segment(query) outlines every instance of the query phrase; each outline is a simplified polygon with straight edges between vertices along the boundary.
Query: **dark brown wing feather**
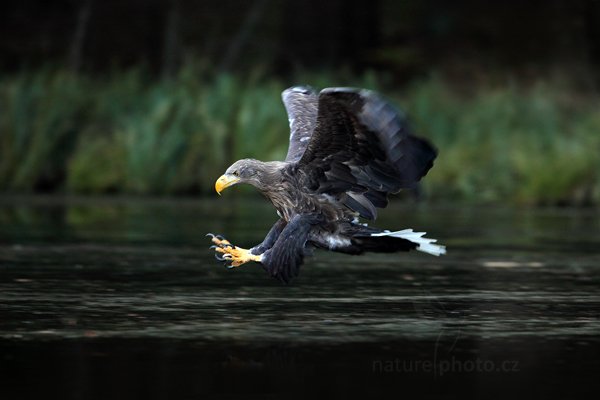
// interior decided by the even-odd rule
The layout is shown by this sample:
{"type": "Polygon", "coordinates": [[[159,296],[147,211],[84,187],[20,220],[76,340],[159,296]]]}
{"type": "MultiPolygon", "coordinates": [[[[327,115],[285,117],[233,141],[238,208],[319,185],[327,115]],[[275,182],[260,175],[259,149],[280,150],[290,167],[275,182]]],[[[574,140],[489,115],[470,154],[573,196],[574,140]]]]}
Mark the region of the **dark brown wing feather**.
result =
{"type": "Polygon", "coordinates": [[[309,87],[292,87],[282,92],[282,99],[287,112],[290,126],[290,141],[287,155],[285,161],[296,162],[301,158],[307,146],[316,124],[318,104],[318,96],[316,91],[309,87]]]}
{"type": "Polygon", "coordinates": [[[426,140],[412,136],[405,117],[391,105],[373,92],[362,89],[340,88],[328,88],[320,92],[318,100],[318,114],[315,128],[307,147],[297,164],[297,168],[304,176],[304,185],[311,191],[335,196],[340,202],[360,214],[363,218],[376,219],[375,207],[384,208],[387,204],[387,194],[397,192],[401,189],[413,187],[430,169],[437,154],[432,145],[426,140]]]}

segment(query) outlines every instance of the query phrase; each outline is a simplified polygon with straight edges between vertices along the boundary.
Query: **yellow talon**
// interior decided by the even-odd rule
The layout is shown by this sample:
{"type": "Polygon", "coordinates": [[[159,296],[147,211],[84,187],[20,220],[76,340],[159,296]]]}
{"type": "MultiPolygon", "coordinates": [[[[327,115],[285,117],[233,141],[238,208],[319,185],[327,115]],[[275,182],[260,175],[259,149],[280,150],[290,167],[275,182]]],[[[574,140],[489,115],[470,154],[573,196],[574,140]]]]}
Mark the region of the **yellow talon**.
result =
{"type": "Polygon", "coordinates": [[[216,237],[213,237],[211,240],[215,245],[220,246],[227,246],[232,244],[228,241],[229,240],[223,239],[221,240],[216,237]]]}
{"type": "Polygon", "coordinates": [[[217,260],[229,263],[228,267],[230,268],[239,266],[250,261],[262,262],[262,256],[252,254],[249,250],[241,248],[231,244],[228,240],[219,235],[214,235],[210,233],[206,236],[211,236],[211,240],[214,246],[211,246],[217,254],[216,256],[217,260]],[[218,256],[219,253],[224,255],[221,257],[218,256]]]}
{"type": "Polygon", "coordinates": [[[261,256],[251,254],[250,250],[245,249],[234,246],[232,247],[227,246],[225,247],[217,247],[214,251],[224,254],[223,258],[231,262],[231,267],[237,267],[241,265],[250,261],[261,262],[261,256]]]}

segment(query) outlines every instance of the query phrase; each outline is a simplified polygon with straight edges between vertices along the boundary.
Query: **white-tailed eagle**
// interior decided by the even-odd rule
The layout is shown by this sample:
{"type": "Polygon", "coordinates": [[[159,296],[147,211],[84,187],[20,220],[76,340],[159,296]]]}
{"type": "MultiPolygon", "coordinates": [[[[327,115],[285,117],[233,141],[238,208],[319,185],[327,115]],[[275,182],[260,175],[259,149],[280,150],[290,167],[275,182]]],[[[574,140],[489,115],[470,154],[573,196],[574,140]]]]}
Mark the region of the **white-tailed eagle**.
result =
{"type": "Polygon", "coordinates": [[[363,89],[343,88],[327,88],[318,93],[309,87],[291,87],[281,94],[288,115],[291,133],[287,158],[283,161],[264,162],[252,159],[238,160],[215,183],[217,193],[239,182],[253,185],[274,205],[280,217],[262,242],[248,250],[235,246],[221,236],[211,235],[217,258],[233,268],[250,261],[260,262],[270,275],[286,283],[297,274],[307,251],[314,247],[351,254],[360,254],[364,252],[394,252],[415,249],[435,255],[445,254],[445,247],[433,243],[437,241],[423,237],[424,233],[406,229],[399,231],[382,230],[359,222],[359,218],[374,220],[377,215],[376,209],[386,207],[389,195],[406,188],[413,188],[432,166],[437,153],[429,142],[412,134],[404,116],[375,92],[363,89]]]}

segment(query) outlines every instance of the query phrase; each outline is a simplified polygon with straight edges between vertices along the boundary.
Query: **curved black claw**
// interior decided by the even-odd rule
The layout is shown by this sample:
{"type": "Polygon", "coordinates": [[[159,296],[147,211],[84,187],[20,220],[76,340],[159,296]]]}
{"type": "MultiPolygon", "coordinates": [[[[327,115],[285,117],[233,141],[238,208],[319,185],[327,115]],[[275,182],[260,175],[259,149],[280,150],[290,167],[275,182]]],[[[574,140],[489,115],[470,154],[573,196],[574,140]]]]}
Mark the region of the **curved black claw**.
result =
{"type": "Polygon", "coordinates": [[[226,244],[222,244],[221,247],[224,248],[233,248],[237,247],[235,246],[230,243],[224,243],[226,244]]]}
{"type": "Polygon", "coordinates": [[[217,238],[217,239],[223,241],[221,240],[225,240],[225,238],[221,235],[218,234],[218,235],[213,236],[217,238]]]}
{"type": "Polygon", "coordinates": [[[211,233],[208,233],[204,236],[214,238],[217,236],[211,233]]]}
{"type": "Polygon", "coordinates": [[[224,257],[220,256],[220,253],[215,253],[215,258],[219,261],[226,261],[226,259],[224,257]]]}

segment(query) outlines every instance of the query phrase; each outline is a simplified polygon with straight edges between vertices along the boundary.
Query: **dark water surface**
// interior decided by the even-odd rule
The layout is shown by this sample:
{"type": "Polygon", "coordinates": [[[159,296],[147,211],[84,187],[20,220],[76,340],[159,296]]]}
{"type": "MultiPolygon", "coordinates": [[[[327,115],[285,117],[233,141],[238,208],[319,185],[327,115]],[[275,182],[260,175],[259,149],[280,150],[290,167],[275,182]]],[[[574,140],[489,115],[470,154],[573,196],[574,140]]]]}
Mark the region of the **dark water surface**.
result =
{"type": "Polygon", "coordinates": [[[398,398],[413,393],[443,398],[488,397],[567,397],[594,394],[598,388],[600,361],[600,218],[599,210],[486,208],[395,205],[382,212],[376,226],[393,229],[416,228],[448,245],[448,255],[438,258],[420,252],[355,257],[317,251],[303,267],[300,277],[287,287],[268,277],[257,263],[228,271],[213,258],[205,232],[223,233],[236,244],[247,247],[259,243],[277,217],[266,202],[227,197],[213,201],[183,200],[15,198],[0,198],[0,397],[121,398],[226,398],[279,397],[284,394],[302,398],[360,395],[398,398]]]}

